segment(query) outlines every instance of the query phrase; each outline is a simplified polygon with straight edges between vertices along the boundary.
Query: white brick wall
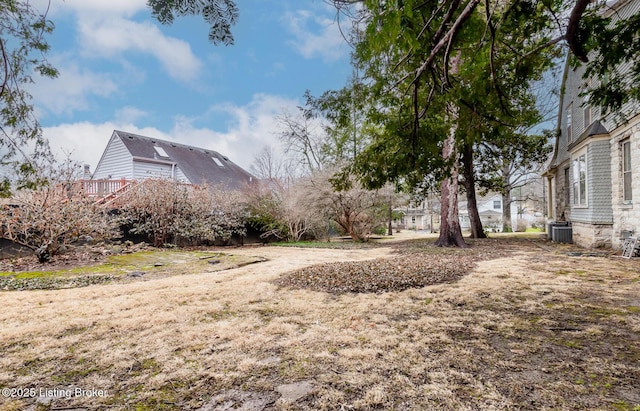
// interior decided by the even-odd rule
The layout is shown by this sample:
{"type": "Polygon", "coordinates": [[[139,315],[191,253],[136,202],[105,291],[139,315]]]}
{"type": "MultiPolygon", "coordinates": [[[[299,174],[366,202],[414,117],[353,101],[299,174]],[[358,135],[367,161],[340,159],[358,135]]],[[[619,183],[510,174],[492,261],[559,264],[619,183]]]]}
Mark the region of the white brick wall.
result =
{"type": "Polygon", "coordinates": [[[616,248],[620,248],[622,244],[621,239],[621,232],[625,230],[634,231],[636,235],[640,235],[640,117],[637,117],[626,126],[612,133],[611,146],[611,157],[612,161],[611,176],[611,189],[612,197],[614,222],[612,236],[612,246],[616,248]],[[622,157],[621,144],[625,141],[631,141],[632,191],[632,205],[623,204],[622,173],[622,157]]]}

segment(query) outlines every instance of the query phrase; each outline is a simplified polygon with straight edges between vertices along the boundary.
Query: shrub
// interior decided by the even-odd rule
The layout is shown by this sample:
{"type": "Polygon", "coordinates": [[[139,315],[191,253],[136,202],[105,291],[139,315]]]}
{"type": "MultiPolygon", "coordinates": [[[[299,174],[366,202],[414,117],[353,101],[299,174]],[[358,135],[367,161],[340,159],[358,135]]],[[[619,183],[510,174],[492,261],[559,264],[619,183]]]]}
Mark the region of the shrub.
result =
{"type": "Polygon", "coordinates": [[[191,185],[163,179],[150,179],[135,185],[121,202],[120,223],[133,227],[129,231],[134,234],[142,234],[148,236],[155,247],[167,244],[196,244],[209,241],[228,240],[234,234],[244,235],[247,213],[242,196],[239,192],[220,187],[212,188],[206,185],[191,185]]]}
{"type": "Polygon", "coordinates": [[[33,250],[41,263],[49,261],[51,257],[59,253],[65,246],[75,242],[84,237],[90,237],[95,240],[111,237],[116,234],[116,226],[114,221],[90,199],[85,196],[83,185],[71,182],[66,183],[45,183],[42,187],[33,190],[27,189],[19,190],[11,201],[11,205],[5,205],[0,208],[0,236],[29,248],[33,250]]]}

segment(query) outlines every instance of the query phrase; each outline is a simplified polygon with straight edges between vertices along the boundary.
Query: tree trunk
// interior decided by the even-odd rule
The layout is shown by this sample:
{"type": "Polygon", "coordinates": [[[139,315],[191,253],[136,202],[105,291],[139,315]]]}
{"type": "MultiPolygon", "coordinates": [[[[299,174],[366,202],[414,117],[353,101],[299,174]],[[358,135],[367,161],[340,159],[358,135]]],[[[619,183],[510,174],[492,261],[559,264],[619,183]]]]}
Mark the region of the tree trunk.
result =
{"type": "Polygon", "coordinates": [[[392,196],[390,193],[389,197],[389,201],[388,226],[388,235],[391,236],[393,235],[392,223],[393,219],[393,205],[392,196]]]}
{"type": "Polygon", "coordinates": [[[513,232],[511,221],[511,202],[510,193],[506,194],[502,193],[502,216],[503,232],[513,232]]]}
{"type": "Polygon", "coordinates": [[[437,246],[454,246],[464,248],[468,247],[463,238],[459,221],[458,208],[458,180],[459,176],[455,136],[456,128],[455,121],[457,121],[457,109],[451,105],[449,106],[450,116],[454,121],[447,138],[444,142],[442,152],[443,159],[452,163],[450,176],[444,179],[441,185],[441,222],[439,238],[436,243],[437,246]]]}
{"type": "Polygon", "coordinates": [[[502,180],[503,187],[502,194],[502,214],[503,232],[513,232],[513,229],[511,221],[511,197],[512,187],[510,181],[512,174],[510,171],[510,164],[505,160],[503,165],[502,180]]]}
{"type": "Polygon", "coordinates": [[[463,169],[463,174],[464,178],[463,182],[466,192],[467,204],[467,208],[470,221],[470,227],[471,233],[470,238],[487,238],[481,222],[478,210],[475,189],[475,178],[473,168],[473,145],[470,143],[466,143],[463,148],[462,159],[464,168],[463,169]]]}
{"type": "MultiPolygon", "coordinates": [[[[449,134],[443,144],[442,151],[442,157],[446,164],[451,164],[450,175],[444,179],[441,185],[441,223],[439,237],[436,243],[437,246],[454,246],[462,248],[468,247],[463,238],[459,221],[458,206],[458,191],[459,165],[456,147],[456,136],[458,116],[458,107],[452,103],[447,104],[447,117],[451,122],[451,126],[449,134]]],[[[455,74],[458,72],[459,54],[451,60],[450,73],[455,74]]]]}

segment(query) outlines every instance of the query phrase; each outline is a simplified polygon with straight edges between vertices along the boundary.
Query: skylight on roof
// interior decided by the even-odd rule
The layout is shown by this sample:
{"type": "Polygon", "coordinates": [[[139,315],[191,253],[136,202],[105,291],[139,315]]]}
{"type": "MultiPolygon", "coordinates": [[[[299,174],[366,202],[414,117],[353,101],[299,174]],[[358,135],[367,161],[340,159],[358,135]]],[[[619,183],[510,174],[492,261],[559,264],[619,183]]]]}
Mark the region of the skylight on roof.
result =
{"type": "Polygon", "coordinates": [[[166,152],[162,147],[154,146],[154,149],[158,155],[162,157],[169,158],[169,156],[166,152]]]}
{"type": "Polygon", "coordinates": [[[216,164],[220,167],[222,167],[225,165],[216,157],[211,157],[216,164]]]}

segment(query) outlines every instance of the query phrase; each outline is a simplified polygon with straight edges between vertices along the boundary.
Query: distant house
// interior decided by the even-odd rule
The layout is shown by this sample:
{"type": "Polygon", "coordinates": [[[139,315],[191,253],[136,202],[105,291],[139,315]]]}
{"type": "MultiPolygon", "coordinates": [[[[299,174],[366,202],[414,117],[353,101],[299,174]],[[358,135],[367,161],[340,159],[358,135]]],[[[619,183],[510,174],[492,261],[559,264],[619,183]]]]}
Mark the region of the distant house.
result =
{"type": "Polygon", "coordinates": [[[93,181],[108,180],[136,181],[152,178],[165,178],[185,183],[196,184],[223,185],[229,188],[238,189],[243,187],[254,179],[252,175],[234,163],[227,157],[215,151],[115,130],[112,135],[102,156],[92,176],[93,181]]]}
{"type": "MultiPolygon", "coordinates": [[[[396,229],[408,229],[430,231],[438,231],[440,226],[440,205],[438,196],[434,196],[417,204],[411,204],[406,207],[393,209],[399,217],[393,221],[392,226],[396,229]]],[[[524,224],[527,228],[537,224],[544,226],[543,207],[537,196],[532,195],[538,188],[540,180],[532,180],[532,182],[515,189],[509,206],[511,210],[511,219],[513,230],[524,224]]],[[[476,194],[476,201],[479,215],[483,228],[490,232],[503,232],[503,199],[501,194],[492,192],[485,195],[476,194]]],[[[458,201],[460,226],[463,231],[470,230],[471,226],[466,198],[463,194],[458,201]]]]}
{"type": "MultiPolygon", "coordinates": [[[[485,196],[477,196],[477,206],[479,215],[484,229],[491,232],[501,232],[503,229],[502,217],[503,213],[502,208],[502,196],[496,193],[492,193],[485,196]]],[[[462,230],[469,230],[471,226],[468,211],[468,202],[462,199],[459,203],[459,219],[462,230]]]]}
{"type": "Polygon", "coordinates": [[[392,222],[392,227],[397,230],[408,229],[413,230],[433,232],[438,230],[440,226],[440,221],[439,200],[435,197],[431,197],[418,203],[412,203],[404,207],[394,208],[394,212],[397,216],[392,222]]]}
{"type": "MultiPolygon", "coordinates": [[[[629,122],[620,122],[613,114],[604,112],[598,107],[592,106],[586,96],[582,94],[590,83],[598,79],[584,79],[585,68],[583,64],[575,68],[567,61],[562,88],[557,139],[554,155],[546,173],[550,205],[549,214],[553,220],[571,222],[573,239],[576,244],[587,247],[613,246],[619,247],[623,238],[633,233],[640,233],[640,130],[640,107],[631,101],[621,109],[629,122]]],[[[630,17],[640,10],[640,0],[619,0],[608,3],[603,15],[611,16],[613,21],[630,17]]],[[[632,69],[627,65],[619,69],[623,71],[632,69]]]]}

